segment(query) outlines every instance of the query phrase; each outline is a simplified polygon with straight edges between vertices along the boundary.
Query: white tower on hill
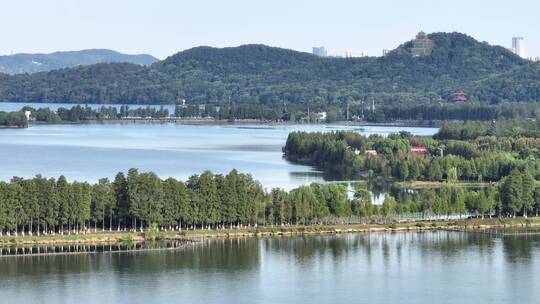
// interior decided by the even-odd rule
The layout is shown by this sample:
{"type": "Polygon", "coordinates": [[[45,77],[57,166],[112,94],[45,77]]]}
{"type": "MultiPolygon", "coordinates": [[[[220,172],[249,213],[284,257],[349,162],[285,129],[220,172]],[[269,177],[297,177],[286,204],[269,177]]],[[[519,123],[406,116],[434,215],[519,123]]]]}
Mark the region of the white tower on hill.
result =
{"type": "Polygon", "coordinates": [[[523,40],[525,39],[522,37],[513,37],[512,40],[512,49],[515,54],[523,58],[525,58],[524,45],[523,40]]]}

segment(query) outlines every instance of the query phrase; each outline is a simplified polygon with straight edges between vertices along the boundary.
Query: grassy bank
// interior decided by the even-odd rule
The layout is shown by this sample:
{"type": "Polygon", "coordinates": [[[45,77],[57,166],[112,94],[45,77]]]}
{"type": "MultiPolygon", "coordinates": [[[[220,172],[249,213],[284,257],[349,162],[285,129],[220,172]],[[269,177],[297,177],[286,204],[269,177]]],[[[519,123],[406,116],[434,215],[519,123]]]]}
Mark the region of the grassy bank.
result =
{"type": "MultiPolygon", "coordinates": [[[[428,181],[414,180],[416,181],[396,182],[395,184],[400,187],[403,187],[413,189],[427,189],[440,188],[448,182],[434,181],[428,181]]],[[[495,183],[483,182],[474,182],[462,181],[458,181],[451,184],[453,186],[464,188],[482,188],[490,186],[495,183]]]]}
{"type": "MultiPolygon", "coordinates": [[[[160,233],[161,238],[170,240],[181,239],[229,238],[250,237],[285,236],[355,233],[378,232],[402,232],[411,231],[444,230],[460,231],[518,227],[540,227],[540,217],[533,218],[474,219],[455,221],[442,221],[395,223],[387,224],[361,224],[339,225],[321,225],[274,227],[263,227],[247,229],[201,230],[165,231],[160,233]]],[[[111,232],[100,231],[85,234],[45,236],[6,236],[0,237],[0,246],[33,245],[78,244],[92,244],[130,242],[141,242],[145,240],[145,233],[133,232],[111,232]]]]}

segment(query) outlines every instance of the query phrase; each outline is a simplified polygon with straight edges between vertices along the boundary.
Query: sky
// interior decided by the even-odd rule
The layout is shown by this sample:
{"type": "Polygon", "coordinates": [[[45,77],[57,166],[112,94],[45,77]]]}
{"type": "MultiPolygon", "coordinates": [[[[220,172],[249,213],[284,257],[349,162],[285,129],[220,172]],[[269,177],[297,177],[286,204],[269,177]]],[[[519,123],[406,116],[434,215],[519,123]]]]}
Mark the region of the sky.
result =
{"type": "Polygon", "coordinates": [[[512,36],[523,36],[526,56],[540,56],[540,1],[536,0],[438,0],[388,0],[384,1],[344,0],[116,0],[0,0],[0,55],[15,53],[43,53],[94,48],[107,48],[130,54],[148,53],[161,59],[183,50],[202,45],[221,47],[258,43],[309,52],[313,46],[325,46],[331,55],[342,55],[349,49],[356,55],[380,56],[383,49],[392,49],[413,38],[418,31],[435,32],[462,32],[492,44],[510,47],[512,36]]]}

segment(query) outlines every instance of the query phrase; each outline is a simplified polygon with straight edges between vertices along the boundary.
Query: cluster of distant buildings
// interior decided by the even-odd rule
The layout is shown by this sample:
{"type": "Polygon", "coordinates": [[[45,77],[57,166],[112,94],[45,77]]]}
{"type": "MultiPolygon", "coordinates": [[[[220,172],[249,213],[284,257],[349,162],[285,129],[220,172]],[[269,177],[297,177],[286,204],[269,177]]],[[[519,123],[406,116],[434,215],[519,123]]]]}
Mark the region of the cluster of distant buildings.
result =
{"type": "Polygon", "coordinates": [[[350,58],[359,57],[363,57],[367,56],[363,53],[362,53],[358,56],[359,55],[354,55],[352,51],[350,50],[346,50],[343,56],[329,56],[327,51],[325,47],[323,46],[319,46],[321,47],[313,47],[312,52],[312,54],[321,57],[333,57],[350,58]]]}
{"type": "MultiPolygon", "coordinates": [[[[410,50],[413,56],[427,56],[431,54],[435,46],[435,42],[428,38],[426,33],[424,31],[420,31],[412,42],[412,47],[410,50]]],[[[524,47],[524,37],[512,37],[512,46],[508,49],[522,58],[531,60],[532,61],[540,61],[540,57],[526,57],[524,47]]],[[[313,47],[312,52],[315,55],[321,57],[329,57],[328,52],[324,46],[317,47],[313,47]]],[[[359,56],[353,55],[352,51],[349,50],[345,51],[344,56],[330,56],[333,57],[349,58],[358,57],[362,57],[367,56],[363,53],[359,56]]],[[[389,49],[382,49],[382,55],[385,56],[389,53],[389,49]]]]}
{"type": "MultiPolygon", "coordinates": [[[[430,56],[435,46],[435,42],[428,38],[427,34],[421,30],[411,42],[413,46],[409,49],[413,57],[430,56]]],[[[531,60],[532,61],[540,61],[540,57],[526,57],[524,49],[524,37],[512,37],[512,45],[509,50],[522,58],[531,60]]],[[[467,95],[462,91],[458,91],[451,95],[451,101],[455,103],[463,103],[467,101],[467,95]]],[[[324,45],[319,47],[313,47],[313,54],[320,57],[328,57],[328,53],[324,45]]],[[[344,56],[333,56],[335,57],[354,58],[352,51],[346,51],[344,56]]],[[[389,50],[383,48],[382,55],[385,56],[389,53],[389,50]]],[[[439,102],[444,102],[443,98],[439,96],[439,102]]],[[[363,55],[358,57],[364,57],[364,53],[363,55]]]]}

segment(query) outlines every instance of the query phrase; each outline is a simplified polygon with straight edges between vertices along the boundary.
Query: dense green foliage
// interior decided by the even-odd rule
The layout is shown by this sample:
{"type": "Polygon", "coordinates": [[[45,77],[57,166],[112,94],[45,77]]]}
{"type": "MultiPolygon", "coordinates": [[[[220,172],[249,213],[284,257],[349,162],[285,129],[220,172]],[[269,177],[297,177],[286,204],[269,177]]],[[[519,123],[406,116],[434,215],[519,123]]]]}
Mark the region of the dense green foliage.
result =
{"type": "Polygon", "coordinates": [[[68,183],[63,175],[57,179],[48,179],[38,176],[32,179],[13,178],[10,183],[0,182],[0,231],[59,232],[86,229],[91,226],[111,229],[149,227],[152,223],[161,227],[192,228],[196,227],[209,228],[263,224],[304,223],[315,218],[350,216],[351,214],[346,188],[341,185],[319,185],[303,186],[288,193],[280,189],[274,189],[269,193],[265,192],[260,184],[248,175],[239,173],[235,170],[224,176],[206,172],[200,175],[193,175],[185,182],[170,178],[162,180],[153,173],[140,173],[135,169],[130,169],[127,176],[119,172],[112,183],[106,177],[95,184],[76,182],[68,183]]]}
{"type": "Polygon", "coordinates": [[[405,132],[384,137],[379,135],[363,136],[357,133],[344,131],[327,133],[316,133],[296,132],[290,133],[283,151],[288,159],[320,167],[327,173],[346,178],[362,176],[369,178],[436,181],[449,180],[478,181],[498,181],[515,169],[530,172],[536,179],[540,179],[540,139],[539,135],[540,123],[535,121],[515,120],[502,120],[496,123],[471,122],[463,124],[445,124],[433,138],[414,136],[405,132]],[[411,147],[424,147],[426,152],[414,152],[411,147]],[[377,155],[365,151],[375,151],[377,155]]]}
{"type": "Polygon", "coordinates": [[[414,105],[435,103],[440,96],[449,102],[454,92],[463,89],[471,100],[495,104],[506,101],[537,102],[540,98],[540,64],[526,61],[503,48],[481,43],[466,35],[457,33],[436,33],[428,35],[437,45],[430,56],[416,57],[411,56],[408,42],[383,57],[345,58],[322,58],[304,53],[259,45],[247,45],[234,48],[219,49],[207,47],[200,47],[181,52],[149,67],[120,63],[92,65],[26,75],[0,76],[0,100],[18,102],[116,103],[123,104],[174,104],[185,98],[190,104],[245,105],[260,105],[264,111],[274,110],[280,113],[290,113],[311,107],[312,111],[339,109],[343,112],[348,102],[362,100],[369,101],[374,100],[379,106],[396,103],[414,105]]]}
{"type": "Polygon", "coordinates": [[[0,111],[0,126],[17,127],[26,127],[28,124],[26,117],[23,112],[4,112],[0,111]]]}
{"type": "MultiPolygon", "coordinates": [[[[511,137],[516,138],[523,138],[522,141],[526,138],[532,138],[536,139],[540,138],[540,119],[527,120],[519,119],[493,121],[490,123],[470,121],[463,123],[446,123],[442,125],[438,132],[434,137],[437,139],[446,140],[476,140],[481,137],[490,136],[495,136],[501,138],[511,137]]],[[[528,147],[534,149],[535,145],[528,147]]],[[[522,146],[519,148],[528,148],[526,147],[522,146]]]]}
{"type": "Polygon", "coordinates": [[[534,117],[539,106],[535,103],[508,103],[494,104],[474,103],[454,104],[442,103],[440,104],[430,104],[408,105],[397,104],[381,106],[373,113],[361,105],[351,107],[350,114],[361,118],[364,112],[364,118],[369,121],[417,120],[473,120],[484,121],[501,119],[522,118],[534,117]]]}
{"type": "Polygon", "coordinates": [[[433,217],[439,218],[447,216],[467,214],[471,216],[514,216],[518,214],[526,216],[532,213],[538,216],[540,209],[540,186],[535,184],[531,175],[527,172],[522,173],[515,169],[497,185],[490,184],[482,188],[466,188],[450,183],[444,183],[440,188],[405,191],[396,188],[387,195],[391,203],[384,202],[382,206],[371,207],[373,215],[388,215],[401,216],[406,218],[416,214],[418,218],[433,217]]]}

